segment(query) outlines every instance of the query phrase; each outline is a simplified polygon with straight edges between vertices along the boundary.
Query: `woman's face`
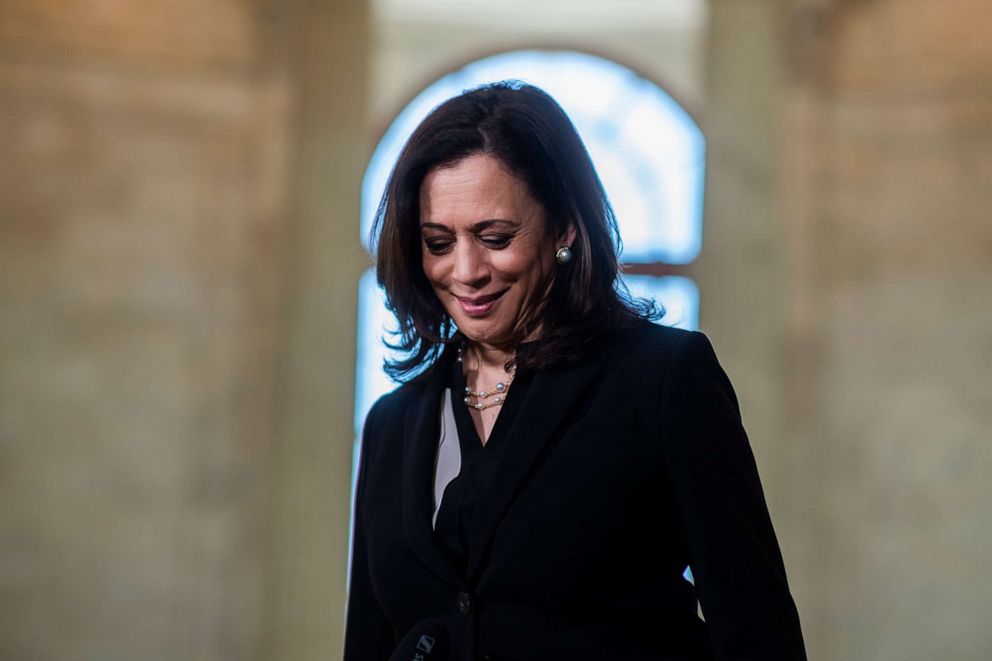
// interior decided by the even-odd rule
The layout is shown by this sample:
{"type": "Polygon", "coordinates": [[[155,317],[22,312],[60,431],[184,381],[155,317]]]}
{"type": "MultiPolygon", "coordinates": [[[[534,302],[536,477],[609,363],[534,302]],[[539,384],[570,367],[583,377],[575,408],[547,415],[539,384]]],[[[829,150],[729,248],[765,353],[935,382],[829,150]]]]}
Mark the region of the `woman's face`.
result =
{"type": "Polygon", "coordinates": [[[425,177],[420,192],[420,221],[424,272],[445,309],[468,340],[496,348],[508,348],[522,339],[520,321],[541,304],[549,278],[555,266],[553,237],[548,236],[543,208],[528,192],[526,184],[511,174],[493,157],[477,154],[465,158],[451,166],[436,168],[425,177]]]}

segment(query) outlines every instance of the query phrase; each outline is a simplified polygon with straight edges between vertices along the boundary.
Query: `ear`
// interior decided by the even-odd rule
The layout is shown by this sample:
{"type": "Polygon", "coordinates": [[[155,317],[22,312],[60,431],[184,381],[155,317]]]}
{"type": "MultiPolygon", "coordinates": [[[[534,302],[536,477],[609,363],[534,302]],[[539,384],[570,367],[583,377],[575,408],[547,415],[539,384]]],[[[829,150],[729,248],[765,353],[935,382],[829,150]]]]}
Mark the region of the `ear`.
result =
{"type": "Polygon", "coordinates": [[[557,248],[563,246],[573,247],[576,235],[576,230],[574,222],[569,222],[565,232],[561,233],[555,240],[555,247],[557,248]]]}

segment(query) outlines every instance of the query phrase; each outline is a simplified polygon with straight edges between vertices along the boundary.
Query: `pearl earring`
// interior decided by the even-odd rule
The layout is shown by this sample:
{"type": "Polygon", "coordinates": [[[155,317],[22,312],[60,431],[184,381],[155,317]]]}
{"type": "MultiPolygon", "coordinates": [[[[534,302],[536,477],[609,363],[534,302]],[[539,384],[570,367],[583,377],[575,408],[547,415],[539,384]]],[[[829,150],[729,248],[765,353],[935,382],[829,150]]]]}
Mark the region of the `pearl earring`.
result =
{"type": "Polygon", "coordinates": [[[565,266],[572,260],[573,254],[569,246],[563,245],[557,249],[555,259],[560,266],[565,266]]]}

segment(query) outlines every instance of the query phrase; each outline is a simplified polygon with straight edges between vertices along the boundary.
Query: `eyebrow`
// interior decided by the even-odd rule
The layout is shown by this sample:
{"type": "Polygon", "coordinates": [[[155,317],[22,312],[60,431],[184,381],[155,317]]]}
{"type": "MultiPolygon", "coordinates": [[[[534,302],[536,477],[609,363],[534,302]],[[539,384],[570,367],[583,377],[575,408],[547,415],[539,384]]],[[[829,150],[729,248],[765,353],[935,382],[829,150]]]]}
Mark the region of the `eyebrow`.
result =
{"type": "MultiPolygon", "coordinates": [[[[517,228],[521,223],[507,219],[485,219],[477,222],[470,227],[471,230],[476,232],[484,230],[498,224],[506,224],[517,228]]],[[[425,221],[420,224],[421,229],[434,229],[451,232],[451,228],[443,224],[429,221],[425,221]]]]}

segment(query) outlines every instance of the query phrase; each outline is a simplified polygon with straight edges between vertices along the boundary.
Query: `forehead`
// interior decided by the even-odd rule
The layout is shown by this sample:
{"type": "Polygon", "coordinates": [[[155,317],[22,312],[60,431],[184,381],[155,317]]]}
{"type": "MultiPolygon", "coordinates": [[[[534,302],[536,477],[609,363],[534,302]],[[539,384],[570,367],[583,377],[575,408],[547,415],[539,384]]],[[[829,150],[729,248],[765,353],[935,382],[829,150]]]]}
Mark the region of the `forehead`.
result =
{"type": "Polygon", "coordinates": [[[477,154],[466,157],[452,165],[435,168],[425,177],[420,190],[420,222],[433,222],[449,224],[501,218],[522,221],[540,212],[540,205],[531,196],[525,183],[508,171],[498,160],[486,155],[477,154]]]}

